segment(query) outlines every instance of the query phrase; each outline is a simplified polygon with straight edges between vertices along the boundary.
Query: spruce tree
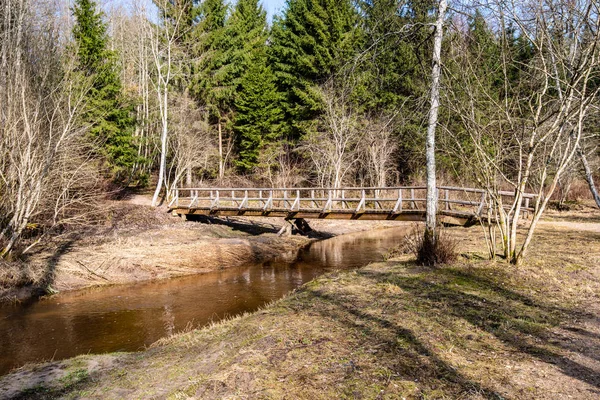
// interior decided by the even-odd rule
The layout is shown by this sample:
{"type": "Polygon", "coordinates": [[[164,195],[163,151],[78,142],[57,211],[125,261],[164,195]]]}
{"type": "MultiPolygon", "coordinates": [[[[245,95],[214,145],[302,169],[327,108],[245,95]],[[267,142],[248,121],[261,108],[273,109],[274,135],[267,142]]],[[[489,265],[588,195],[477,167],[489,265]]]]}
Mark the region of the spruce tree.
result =
{"type": "Polygon", "coordinates": [[[261,152],[266,150],[267,146],[274,144],[280,137],[280,126],[283,116],[283,112],[280,107],[279,94],[275,82],[275,77],[263,58],[255,60],[241,79],[238,92],[235,101],[236,114],[234,128],[239,153],[237,164],[242,171],[249,171],[259,163],[259,156],[261,152]]]}
{"type": "Polygon", "coordinates": [[[230,45],[229,57],[222,68],[226,81],[233,94],[232,98],[235,114],[233,127],[238,153],[237,166],[245,172],[250,170],[259,163],[259,153],[279,137],[280,124],[282,117],[274,76],[271,69],[267,66],[266,49],[267,32],[266,13],[257,0],[240,0],[236,3],[233,13],[227,22],[226,29],[230,45]]]}
{"type": "Polygon", "coordinates": [[[365,0],[361,4],[364,16],[364,51],[360,61],[360,67],[362,87],[356,92],[365,109],[394,110],[410,98],[415,99],[424,95],[428,89],[429,62],[425,61],[430,58],[429,43],[431,16],[430,9],[432,5],[432,0],[414,0],[408,2],[399,10],[397,0],[365,0]]]}
{"type": "Polygon", "coordinates": [[[409,0],[400,7],[397,0],[363,0],[361,4],[364,28],[364,41],[361,60],[357,69],[359,86],[355,89],[355,98],[361,110],[368,112],[386,112],[395,113],[402,106],[403,125],[396,127],[397,142],[399,147],[398,166],[400,176],[409,177],[422,165],[422,156],[425,145],[422,129],[427,114],[423,112],[422,103],[430,88],[431,28],[434,3],[432,0],[409,0]]]}
{"type": "Polygon", "coordinates": [[[272,67],[276,75],[279,89],[284,95],[282,105],[286,113],[287,129],[289,137],[296,139],[307,130],[309,122],[318,115],[321,107],[320,98],[314,89],[315,85],[322,84],[336,72],[344,63],[348,62],[356,49],[358,36],[356,32],[358,13],[350,0],[287,0],[285,12],[282,17],[275,17],[269,48],[272,67]]]}
{"type": "Polygon", "coordinates": [[[228,20],[226,26],[226,36],[228,37],[229,51],[227,59],[223,69],[229,84],[236,90],[242,78],[246,73],[250,66],[257,61],[263,63],[265,62],[265,49],[268,32],[266,18],[266,13],[259,3],[259,0],[238,0],[231,16],[228,20]]]}
{"type": "Polygon", "coordinates": [[[90,126],[90,137],[99,144],[99,155],[104,158],[109,168],[111,177],[117,181],[122,181],[127,178],[134,164],[138,159],[132,135],[135,122],[133,118],[132,107],[126,101],[123,95],[116,55],[108,47],[107,25],[102,21],[102,14],[93,0],[75,0],[72,11],[76,21],[73,30],[73,35],[75,43],[78,68],[83,77],[83,90],[87,90],[86,98],[87,106],[81,122],[90,126]]]}
{"type": "Polygon", "coordinates": [[[198,21],[193,30],[191,35],[196,43],[192,51],[192,55],[195,60],[192,71],[192,77],[190,87],[190,91],[199,103],[207,108],[213,121],[220,121],[228,112],[226,101],[230,96],[224,89],[224,82],[218,72],[226,62],[228,47],[228,41],[226,35],[225,24],[228,11],[228,7],[224,0],[206,0],[198,8],[198,21]]]}

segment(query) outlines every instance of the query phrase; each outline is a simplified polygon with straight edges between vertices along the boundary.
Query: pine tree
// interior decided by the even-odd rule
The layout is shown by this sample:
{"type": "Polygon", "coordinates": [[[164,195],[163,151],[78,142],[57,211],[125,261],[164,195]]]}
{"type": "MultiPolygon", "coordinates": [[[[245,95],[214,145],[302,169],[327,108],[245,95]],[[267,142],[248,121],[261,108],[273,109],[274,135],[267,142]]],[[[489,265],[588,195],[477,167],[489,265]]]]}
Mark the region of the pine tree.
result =
{"type": "Polygon", "coordinates": [[[358,14],[350,0],[287,0],[284,16],[275,18],[269,48],[272,67],[276,75],[279,89],[284,96],[282,105],[286,114],[288,136],[297,139],[307,129],[308,123],[318,115],[321,107],[320,98],[314,89],[315,85],[323,83],[345,63],[349,61],[356,48],[358,35],[356,31],[358,14]]]}
{"type": "Polygon", "coordinates": [[[115,181],[122,181],[127,177],[138,157],[134,146],[132,133],[135,121],[132,116],[132,107],[126,102],[122,92],[122,88],[116,56],[108,47],[108,38],[106,25],[102,20],[102,13],[98,11],[96,3],[92,0],[76,0],[72,10],[76,20],[73,30],[73,36],[75,41],[78,69],[84,78],[85,84],[90,86],[87,93],[87,109],[82,118],[82,123],[90,125],[90,137],[99,143],[99,153],[106,161],[110,170],[110,174],[115,181]]]}

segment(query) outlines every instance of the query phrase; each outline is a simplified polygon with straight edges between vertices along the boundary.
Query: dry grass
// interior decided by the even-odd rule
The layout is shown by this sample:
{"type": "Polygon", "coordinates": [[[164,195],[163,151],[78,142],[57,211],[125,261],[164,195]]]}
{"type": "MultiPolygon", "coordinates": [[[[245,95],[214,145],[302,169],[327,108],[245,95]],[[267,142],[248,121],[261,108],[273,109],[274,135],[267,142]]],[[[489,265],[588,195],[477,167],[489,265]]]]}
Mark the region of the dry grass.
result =
{"type": "Polygon", "coordinates": [[[45,288],[50,284],[50,277],[47,269],[45,265],[40,263],[28,263],[20,261],[6,261],[0,260],[0,302],[9,301],[17,296],[17,292],[22,288],[27,287],[28,293],[36,293],[41,294],[45,292],[45,288]]]}
{"type": "MultiPolygon", "coordinates": [[[[57,377],[41,383],[30,375],[20,381],[33,380],[37,385],[26,392],[28,398],[69,397],[103,398],[302,399],[358,398],[371,399],[544,399],[565,398],[588,399],[600,396],[600,330],[598,300],[600,289],[600,232],[554,228],[547,224],[542,226],[527,263],[518,268],[499,261],[481,260],[485,251],[478,228],[452,230],[463,256],[454,263],[433,270],[416,266],[408,255],[350,272],[336,272],[305,285],[302,290],[257,312],[213,325],[205,329],[187,332],[162,340],[145,352],[120,355],[108,366],[100,368],[102,358],[86,356],[53,364],[63,371],[62,376],[84,369],[86,379],[65,385],[57,377]]],[[[18,374],[0,380],[0,387],[19,378],[18,374]]]]}

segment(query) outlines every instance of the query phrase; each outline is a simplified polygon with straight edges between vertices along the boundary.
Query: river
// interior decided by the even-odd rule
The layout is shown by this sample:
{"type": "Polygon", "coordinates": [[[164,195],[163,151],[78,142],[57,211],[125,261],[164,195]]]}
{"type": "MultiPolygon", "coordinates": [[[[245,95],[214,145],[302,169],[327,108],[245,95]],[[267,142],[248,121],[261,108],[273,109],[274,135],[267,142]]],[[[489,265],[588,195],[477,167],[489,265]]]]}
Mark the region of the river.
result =
{"type": "Polygon", "coordinates": [[[105,287],[66,293],[27,303],[0,306],[0,375],[26,363],[62,359],[82,354],[140,350],[159,339],[190,327],[200,327],[228,316],[254,311],[265,304],[277,299],[327,271],[353,269],[375,261],[380,261],[388,249],[400,243],[407,231],[406,224],[397,228],[383,229],[344,235],[313,243],[295,255],[286,255],[281,259],[259,264],[248,265],[202,274],[160,281],[105,287]]]}

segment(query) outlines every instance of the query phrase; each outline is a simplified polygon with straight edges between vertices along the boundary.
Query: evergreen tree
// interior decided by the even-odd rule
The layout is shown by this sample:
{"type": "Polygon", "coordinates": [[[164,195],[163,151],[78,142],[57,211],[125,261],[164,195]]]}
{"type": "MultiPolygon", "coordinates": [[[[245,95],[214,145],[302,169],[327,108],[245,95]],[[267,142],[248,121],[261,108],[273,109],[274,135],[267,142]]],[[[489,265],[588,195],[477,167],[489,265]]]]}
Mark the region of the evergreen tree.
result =
{"type": "Polygon", "coordinates": [[[87,93],[87,109],[82,118],[82,123],[90,125],[90,134],[93,140],[98,141],[100,145],[100,153],[105,159],[111,172],[112,177],[117,181],[125,179],[138,159],[132,136],[135,121],[132,116],[132,107],[126,102],[122,92],[122,87],[115,54],[108,47],[108,38],[106,25],[102,20],[102,13],[98,11],[96,3],[92,0],[75,0],[74,6],[72,10],[76,20],[73,30],[73,36],[75,41],[78,69],[90,86],[87,93]]]}
{"type": "Polygon", "coordinates": [[[422,167],[424,140],[422,129],[426,116],[422,106],[430,87],[431,61],[431,27],[435,4],[432,0],[412,0],[402,3],[397,0],[365,0],[360,3],[364,18],[364,46],[357,73],[359,84],[354,93],[355,102],[363,110],[371,112],[375,111],[396,112],[402,106],[403,124],[396,129],[398,148],[399,174],[407,180],[422,167]]]}
{"type": "Polygon", "coordinates": [[[361,4],[364,16],[364,45],[365,51],[361,61],[361,67],[363,87],[355,94],[366,109],[395,109],[410,98],[414,101],[428,91],[429,83],[428,78],[429,70],[430,46],[429,44],[432,0],[417,0],[409,1],[400,8],[398,0],[365,0],[361,4]]]}
{"type": "Polygon", "coordinates": [[[196,44],[192,52],[192,56],[195,60],[193,67],[190,88],[191,92],[198,102],[208,108],[212,120],[220,121],[227,113],[226,101],[229,96],[225,94],[223,78],[217,72],[222,68],[226,61],[228,48],[225,26],[228,11],[228,7],[224,0],[206,0],[199,7],[198,23],[194,26],[192,37],[196,44]]]}
{"type": "Polygon", "coordinates": [[[262,63],[266,62],[265,57],[265,49],[268,32],[266,18],[266,13],[259,3],[259,0],[238,0],[231,16],[227,21],[226,30],[226,36],[228,37],[229,51],[225,65],[223,67],[223,74],[227,76],[227,80],[232,88],[236,90],[242,78],[253,63],[258,62],[262,63]]]}
{"type": "Polygon", "coordinates": [[[236,114],[234,128],[239,154],[237,165],[244,171],[250,170],[258,164],[260,154],[267,146],[276,142],[280,137],[280,125],[282,121],[283,112],[279,106],[279,95],[275,82],[275,78],[270,68],[266,65],[265,60],[256,59],[244,75],[240,82],[240,86],[235,100],[236,114]]]}
{"type": "Polygon", "coordinates": [[[270,59],[276,76],[279,89],[283,95],[282,107],[286,114],[286,129],[291,138],[297,138],[307,130],[308,123],[318,115],[321,105],[319,96],[314,89],[315,85],[323,83],[337,71],[344,63],[348,62],[356,49],[359,36],[356,31],[358,15],[357,11],[350,0],[287,0],[284,16],[275,18],[270,41],[270,59]]]}
{"type": "Polygon", "coordinates": [[[282,113],[279,104],[279,99],[272,70],[267,66],[266,49],[267,32],[266,13],[257,0],[238,0],[231,16],[227,22],[227,34],[230,45],[229,57],[222,69],[232,93],[233,105],[235,111],[234,128],[235,138],[239,154],[237,164],[241,170],[247,171],[258,164],[259,152],[278,138],[282,113]]]}

